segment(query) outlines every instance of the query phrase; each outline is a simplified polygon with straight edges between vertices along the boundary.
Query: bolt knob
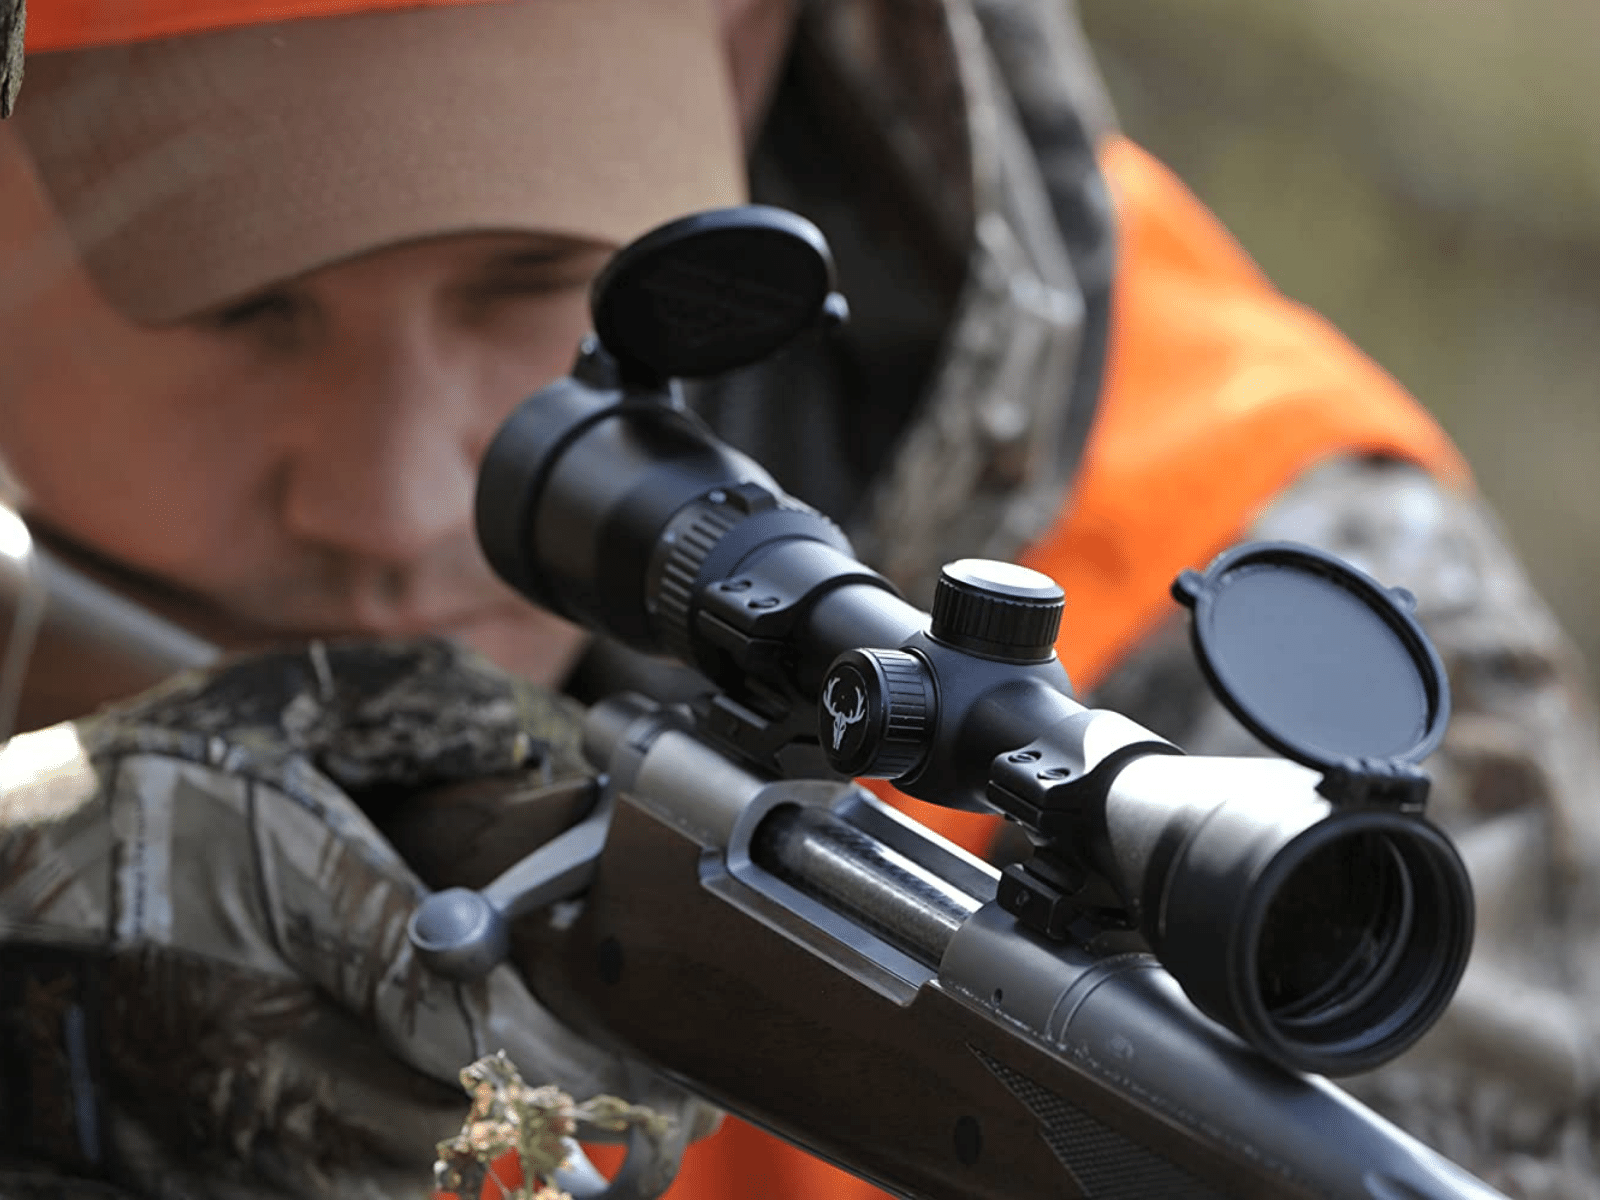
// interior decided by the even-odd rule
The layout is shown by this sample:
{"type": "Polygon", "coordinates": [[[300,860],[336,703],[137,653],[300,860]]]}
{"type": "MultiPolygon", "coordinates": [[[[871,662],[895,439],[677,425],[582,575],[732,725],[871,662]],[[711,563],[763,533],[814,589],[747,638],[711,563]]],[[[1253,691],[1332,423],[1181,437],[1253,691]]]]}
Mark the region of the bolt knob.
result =
{"type": "Polygon", "coordinates": [[[989,658],[1018,664],[1047,661],[1052,655],[1064,608],[1064,592],[1045,574],[1008,563],[981,559],[964,559],[944,565],[936,585],[931,614],[930,635],[939,642],[989,658]]]}
{"type": "Polygon", "coordinates": [[[913,772],[923,761],[931,739],[935,714],[935,689],[927,668],[918,656],[900,650],[849,650],[836,659],[824,680],[819,703],[819,737],[831,768],[848,777],[898,779],[913,772]]]}

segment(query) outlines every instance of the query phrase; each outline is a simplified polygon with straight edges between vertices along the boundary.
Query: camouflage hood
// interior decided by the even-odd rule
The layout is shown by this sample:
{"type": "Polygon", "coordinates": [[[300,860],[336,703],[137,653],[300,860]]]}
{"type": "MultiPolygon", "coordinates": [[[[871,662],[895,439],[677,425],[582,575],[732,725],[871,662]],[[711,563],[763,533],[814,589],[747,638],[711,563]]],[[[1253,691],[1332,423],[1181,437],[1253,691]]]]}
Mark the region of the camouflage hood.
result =
{"type": "Polygon", "coordinates": [[[1044,0],[813,0],[804,11],[793,54],[751,165],[754,196],[805,213],[829,235],[853,312],[851,329],[827,350],[787,355],[780,369],[750,372],[711,390],[704,405],[723,433],[769,466],[788,487],[845,521],[862,554],[923,600],[940,563],[966,554],[1008,558],[1044,531],[1058,516],[1092,420],[1104,362],[1112,260],[1111,206],[1093,149],[1111,125],[1110,108],[1069,4],[1044,0]]]}

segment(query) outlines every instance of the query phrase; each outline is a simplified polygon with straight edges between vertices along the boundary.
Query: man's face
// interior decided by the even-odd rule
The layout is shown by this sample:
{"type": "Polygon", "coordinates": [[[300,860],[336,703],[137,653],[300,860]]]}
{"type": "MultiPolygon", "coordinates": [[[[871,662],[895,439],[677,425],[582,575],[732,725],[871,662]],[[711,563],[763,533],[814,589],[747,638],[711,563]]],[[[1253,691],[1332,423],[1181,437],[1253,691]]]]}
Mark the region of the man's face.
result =
{"type": "Polygon", "coordinates": [[[546,680],[558,677],[577,648],[575,631],[524,603],[492,575],[475,543],[470,503],[477,463],[500,422],[520,400],[567,370],[588,323],[585,286],[606,257],[602,248],[530,235],[464,235],[391,247],[277,285],[172,328],[142,329],[109,308],[67,253],[49,253],[56,233],[41,205],[23,208],[16,159],[0,173],[0,260],[10,263],[0,297],[0,446],[26,494],[29,514],[90,548],[167,584],[203,605],[177,611],[224,644],[245,647],[318,633],[454,634],[511,668],[546,680]]]}
{"type": "MultiPolygon", "coordinates": [[[[530,234],[454,236],[390,246],[270,287],[170,328],[140,327],[108,305],[83,271],[7,129],[0,128],[0,454],[22,486],[31,518],[162,586],[158,606],[229,648],[247,648],[319,635],[444,633],[465,640],[511,670],[551,683],[562,676],[581,643],[578,631],[518,598],[492,575],[475,542],[471,505],[477,465],[494,432],[516,404],[569,368],[588,323],[586,286],[606,258],[606,248],[530,234]]],[[[717,0],[738,113],[748,132],[757,120],[792,20],[794,0],[717,0]]]]}

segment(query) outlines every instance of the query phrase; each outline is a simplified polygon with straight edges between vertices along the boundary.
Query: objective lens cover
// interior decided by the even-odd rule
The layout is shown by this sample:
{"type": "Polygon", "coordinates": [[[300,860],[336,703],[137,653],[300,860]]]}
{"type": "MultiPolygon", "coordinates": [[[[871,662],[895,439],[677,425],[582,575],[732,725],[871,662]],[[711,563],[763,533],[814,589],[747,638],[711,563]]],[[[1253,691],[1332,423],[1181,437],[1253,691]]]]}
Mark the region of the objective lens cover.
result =
{"type": "Polygon", "coordinates": [[[1412,614],[1416,599],[1403,589],[1389,589],[1334,555],[1295,543],[1261,542],[1237,547],[1216,558],[1204,572],[1184,571],[1173,584],[1173,597],[1193,610],[1192,641],[1199,662],[1215,694],[1248,729],[1275,752],[1326,773],[1355,760],[1416,764],[1439,745],[1450,713],[1448,686],[1439,657],[1412,614]]]}

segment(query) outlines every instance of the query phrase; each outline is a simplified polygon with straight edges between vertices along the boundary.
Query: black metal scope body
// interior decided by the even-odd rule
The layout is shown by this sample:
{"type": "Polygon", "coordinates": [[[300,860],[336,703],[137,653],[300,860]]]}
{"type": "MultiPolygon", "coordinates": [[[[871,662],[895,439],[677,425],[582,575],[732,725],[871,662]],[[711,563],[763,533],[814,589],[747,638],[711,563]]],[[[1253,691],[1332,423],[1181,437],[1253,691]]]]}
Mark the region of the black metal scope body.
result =
{"type": "Polygon", "coordinates": [[[1200,1009],[1288,1068],[1340,1075],[1370,1069],[1408,1047],[1440,1016],[1463,972],[1473,929],[1470,884],[1451,843],[1420,814],[1427,781],[1411,764],[1436,743],[1449,708],[1442,670],[1400,601],[1352,568],[1303,547],[1257,546],[1181,579],[1174,592],[1196,611],[1196,648],[1220,697],[1276,748],[1300,760],[1195,758],[1118,714],[1079,705],[1052,649],[1062,594],[1047,577],[1004,564],[968,560],[946,566],[932,614],[908,604],[884,578],[859,562],[833,522],[785,494],[756,462],[722,443],[683,403],[674,377],[714,373],[767,353],[828,313],[841,313],[821,236],[789,214],[740,208],[667,227],[622,252],[595,286],[596,329],[571,375],[533,395],[505,423],[482,463],[475,513],[480,539],[497,573],[546,608],[648,653],[670,655],[696,668],[711,684],[696,708],[696,734],[752,768],[777,776],[826,769],[837,777],[884,776],[909,795],[951,808],[1002,813],[1029,833],[1035,855],[1003,873],[998,902],[1034,931],[1087,944],[1138,941],[1155,953],[1200,1009]],[[1242,643],[1228,630],[1255,627],[1277,594],[1326,619],[1299,660],[1279,646],[1242,643]],[[1322,711],[1376,677],[1382,694],[1331,720],[1322,711]],[[743,338],[724,354],[704,334],[719,310],[743,338]],[[776,316],[773,302],[800,277],[808,294],[776,316]],[[792,255],[773,276],[761,276],[765,245],[792,255]],[[701,346],[698,358],[663,362],[660,347],[701,346]],[[1275,705],[1291,710],[1288,728],[1261,717],[1275,705]],[[1300,678],[1309,663],[1324,674],[1313,685],[1300,678]],[[1340,660],[1363,659],[1342,677],[1340,660]]]}

